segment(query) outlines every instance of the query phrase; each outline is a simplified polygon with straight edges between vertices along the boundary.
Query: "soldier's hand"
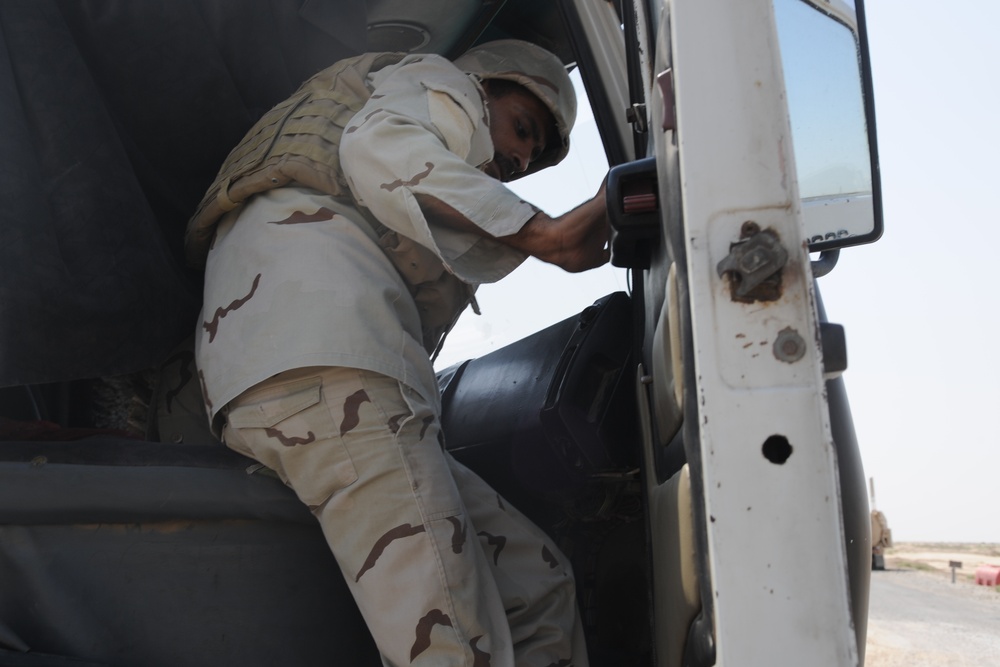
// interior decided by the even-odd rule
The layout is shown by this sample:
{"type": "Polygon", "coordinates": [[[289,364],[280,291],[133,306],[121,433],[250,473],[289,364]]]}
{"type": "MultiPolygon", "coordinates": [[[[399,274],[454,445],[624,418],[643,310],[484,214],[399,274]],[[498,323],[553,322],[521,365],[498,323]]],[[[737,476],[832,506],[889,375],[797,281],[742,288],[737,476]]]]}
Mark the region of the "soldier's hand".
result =
{"type": "Polygon", "coordinates": [[[429,195],[419,193],[416,198],[425,216],[437,224],[491,238],[522,252],[560,267],[569,272],[579,272],[598,267],[609,261],[610,253],[608,247],[610,228],[606,205],[606,187],[603,183],[597,194],[591,199],[561,216],[553,218],[542,212],[536,214],[514,235],[492,237],[449,205],[429,195]]]}

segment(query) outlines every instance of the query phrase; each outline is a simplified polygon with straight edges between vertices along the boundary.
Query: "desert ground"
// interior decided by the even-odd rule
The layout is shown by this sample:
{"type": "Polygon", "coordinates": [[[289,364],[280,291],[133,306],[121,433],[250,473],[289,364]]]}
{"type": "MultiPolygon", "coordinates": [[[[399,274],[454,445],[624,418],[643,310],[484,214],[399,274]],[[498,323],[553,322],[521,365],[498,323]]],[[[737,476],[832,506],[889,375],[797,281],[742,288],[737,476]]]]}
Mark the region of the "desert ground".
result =
{"type": "Polygon", "coordinates": [[[949,561],[962,561],[962,569],[956,571],[956,580],[962,576],[972,582],[976,567],[983,564],[1000,566],[1000,544],[972,543],[897,543],[886,551],[886,563],[888,568],[905,568],[946,573],[950,577],[949,561]]]}
{"type": "Polygon", "coordinates": [[[1000,588],[974,584],[974,571],[982,564],[1000,565],[1000,544],[916,543],[898,543],[886,551],[886,570],[872,572],[872,580],[865,666],[871,667],[995,667],[1000,664],[1000,588]],[[953,583],[949,561],[959,561],[963,567],[955,570],[953,583]]]}

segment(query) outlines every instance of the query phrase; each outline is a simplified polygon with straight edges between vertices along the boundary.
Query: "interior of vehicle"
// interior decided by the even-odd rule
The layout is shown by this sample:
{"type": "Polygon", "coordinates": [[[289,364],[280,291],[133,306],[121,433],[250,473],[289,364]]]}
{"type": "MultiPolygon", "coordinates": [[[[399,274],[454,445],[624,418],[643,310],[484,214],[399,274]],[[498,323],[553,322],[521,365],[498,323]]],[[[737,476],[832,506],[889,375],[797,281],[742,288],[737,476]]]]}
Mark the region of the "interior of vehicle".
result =
{"type": "MultiPolygon", "coordinates": [[[[4,176],[0,190],[7,242],[2,245],[0,396],[0,493],[0,664],[46,665],[319,664],[333,655],[353,666],[381,663],[312,515],[269,470],[226,449],[207,434],[189,343],[200,302],[200,274],[183,264],[184,225],[227,154],[256,119],[316,71],[345,56],[368,50],[419,50],[456,56],[477,42],[508,36],[532,41],[556,53],[573,69],[590,58],[585,41],[557,2],[452,0],[191,0],[149,3],[37,1],[0,4],[0,73],[4,176]]],[[[574,562],[593,665],[646,665],[652,660],[648,559],[632,391],[632,313],[629,295],[616,292],[578,314],[515,344],[440,372],[447,447],[558,540],[574,562]]],[[[598,87],[588,86],[598,123],[610,113],[598,87]]],[[[625,154],[613,132],[602,133],[612,165],[625,154]]]]}

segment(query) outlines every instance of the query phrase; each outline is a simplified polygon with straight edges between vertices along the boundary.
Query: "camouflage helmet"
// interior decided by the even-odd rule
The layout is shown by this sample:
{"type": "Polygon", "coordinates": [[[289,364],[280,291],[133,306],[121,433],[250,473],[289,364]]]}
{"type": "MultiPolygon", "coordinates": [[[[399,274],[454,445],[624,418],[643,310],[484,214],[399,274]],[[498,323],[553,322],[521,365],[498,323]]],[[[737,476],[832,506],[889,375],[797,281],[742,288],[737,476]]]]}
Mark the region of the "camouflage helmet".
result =
{"type": "Polygon", "coordinates": [[[525,87],[545,105],[553,114],[560,140],[555,146],[551,146],[522,173],[517,176],[524,176],[560,162],[568,153],[570,132],[576,119],[577,103],[574,88],[563,63],[552,53],[532,43],[519,40],[508,39],[488,42],[472,48],[454,61],[460,69],[481,79],[503,79],[517,83],[525,87]]]}

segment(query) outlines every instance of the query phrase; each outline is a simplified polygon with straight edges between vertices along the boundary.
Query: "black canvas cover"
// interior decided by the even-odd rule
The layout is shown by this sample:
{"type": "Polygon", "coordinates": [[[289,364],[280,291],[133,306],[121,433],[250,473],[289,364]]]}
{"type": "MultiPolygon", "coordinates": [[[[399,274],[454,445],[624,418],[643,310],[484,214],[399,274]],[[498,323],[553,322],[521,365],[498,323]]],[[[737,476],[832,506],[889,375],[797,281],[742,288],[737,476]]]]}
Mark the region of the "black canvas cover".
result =
{"type": "Polygon", "coordinates": [[[374,667],[382,662],[316,521],[291,490],[261,467],[222,446],[185,446],[98,438],[70,443],[0,443],[0,665],[140,665],[152,667],[239,665],[247,667],[330,665],[332,656],[353,667],[374,667]]]}
{"type": "Polygon", "coordinates": [[[337,59],[365,50],[364,0],[325,2],[294,0],[6,0],[0,3],[0,334],[0,387],[121,374],[156,366],[176,343],[193,331],[200,300],[200,275],[185,268],[180,247],[186,222],[229,150],[261,114],[293,91],[305,79],[337,59]]]}

